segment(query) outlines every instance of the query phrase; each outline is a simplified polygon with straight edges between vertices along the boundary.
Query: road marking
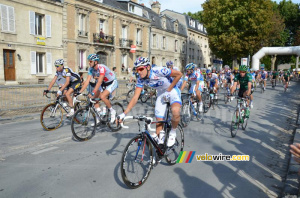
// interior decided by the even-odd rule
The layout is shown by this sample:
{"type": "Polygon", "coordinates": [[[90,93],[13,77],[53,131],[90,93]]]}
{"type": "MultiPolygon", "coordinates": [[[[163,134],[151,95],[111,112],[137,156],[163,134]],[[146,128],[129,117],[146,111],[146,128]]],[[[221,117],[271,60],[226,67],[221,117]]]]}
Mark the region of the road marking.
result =
{"type": "Polygon", "coordinates": [[[50,147],[45,149],[44,149],[31,153],[31,154],[35,155],[40,154],[44,152],[50,151],[56,149],[60,147],[50,147]]]}

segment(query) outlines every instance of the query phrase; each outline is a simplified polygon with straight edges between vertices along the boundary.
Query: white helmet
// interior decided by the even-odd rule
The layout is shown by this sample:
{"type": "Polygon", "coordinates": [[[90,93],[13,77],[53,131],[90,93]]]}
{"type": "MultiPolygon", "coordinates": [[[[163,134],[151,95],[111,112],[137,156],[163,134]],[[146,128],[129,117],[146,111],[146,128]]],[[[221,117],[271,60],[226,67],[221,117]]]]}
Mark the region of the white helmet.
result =
{"type": "Polygon", "coordinates": [[[54,64],[55,65],[63,65],[64,64],[64,60],[63,59],[59,59],[55,61],[54,64]]]}

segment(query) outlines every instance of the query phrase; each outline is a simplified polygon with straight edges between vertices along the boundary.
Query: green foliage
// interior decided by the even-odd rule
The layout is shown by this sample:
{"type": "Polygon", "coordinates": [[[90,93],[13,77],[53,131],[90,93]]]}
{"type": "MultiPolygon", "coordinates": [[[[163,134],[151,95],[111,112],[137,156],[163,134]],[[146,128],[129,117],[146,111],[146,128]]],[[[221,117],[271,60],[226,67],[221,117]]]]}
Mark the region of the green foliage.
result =
{"type": "Polygon", "coordinates": [[[207,0],[203,5],[202,20],[208,33],[210,47],[217,56],[227,60],[231,58],[236,59],[248,56],[249,54],[253,55],[257,51],[264,46],[270,46],[275,43],[281,44],[277,39],[285,38],[285,34],[282,33],[284,29],[284,25],[279,13],[274,10],[275,4],[269,0],[258,0],[254,1],[250,0],[207,0]]]}
{"type": "Polygon", "coordinates": [[[189,13],[183,13],[185,14],[196,20],[198,20],[201,24],[202,22],[202,11],[199,11],[195,13],[187,12],[189,13]]]}

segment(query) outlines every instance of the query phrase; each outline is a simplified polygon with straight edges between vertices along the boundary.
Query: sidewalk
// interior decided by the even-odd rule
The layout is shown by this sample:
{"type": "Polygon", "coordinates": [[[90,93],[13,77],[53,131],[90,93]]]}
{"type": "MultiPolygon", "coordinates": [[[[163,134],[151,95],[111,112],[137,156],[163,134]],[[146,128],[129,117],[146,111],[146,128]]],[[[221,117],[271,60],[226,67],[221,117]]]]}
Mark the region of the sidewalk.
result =
{"type": "MultiPolygon", "coordinates": [[[[300,164],[294,160],[293,156],[291,155],[290,154],[290,158],[287,175],[286,177],[284,189],[282,195],[285,198],[295,198],[300,197],[300,185],[299,180],[300,182],[300,176],[298,173],[300,170],[300,164]]],[[[294,132],[293,144],[298,143],[300,143],[300,104],[298,104],[298,106],[296,120],[294,132]]],[[[300,84],[298,81],[298,85],[300,84]]]]}

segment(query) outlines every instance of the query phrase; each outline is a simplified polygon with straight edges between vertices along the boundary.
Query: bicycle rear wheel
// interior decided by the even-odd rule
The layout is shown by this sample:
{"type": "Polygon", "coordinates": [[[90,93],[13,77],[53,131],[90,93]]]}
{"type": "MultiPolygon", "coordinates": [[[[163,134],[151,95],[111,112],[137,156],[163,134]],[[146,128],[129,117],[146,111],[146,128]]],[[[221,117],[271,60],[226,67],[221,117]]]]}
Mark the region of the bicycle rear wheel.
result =
{"type": "Polygon", "coordinates": [[[90,139],[95,135],[96,125],[96,115],[94,111],[92,109],[88,108],[82,108],[75,112],[71,122],[71,130],[74,137],[79,141],[86,141],[90,139]]]}
{"type": "Polygon", "coordinates": [[[189,101],[186,101],[183,105],[181,111],[182,111],[181,116],[181,122],[183,126],[184,127],[185,127],[190,123],[191,119],[191,110],[190,106],[189,101]]]}
{"type": "Polygon", "coordinates": [[[207,113],[209,109],[211,106],[211,98],[209,94],[205,94],[204,96],[205,96],[203,100],[204,102],[204,113],[207,113]]]}
{"type": "Polygon", "coordinates": [[[240,111],[236,110],[233,115],[231,125],[231,136],[234,137],[235,137],[239,128],[239,112],[240,111]]]}
{"type": "Polygon", "coordinates": [[[198,121],[203,120],[204,116],[204,105],[202,105],[202,110],[200,113],[200,102],[197,102],[197,107],[196,111],[197,113],[196,117],[198,121]]]}
{"type": "Polygon", "coordinates": [[[41,114],[40,118],[40,122],[43,128],[48,131],[54,130],[58,128],[62,124],[63,118],[63,111],[62,107],[58,104],[54,103],[49,103],[51,104],[46,105],[42,111],[41,114]]]}
{"type": "Polygon", "coordinates": [[[183,151],[184,145],[184,132],[181,125],[179,124],[176,130],[176,137],[175,144],[172,146],[167,148],[165,152],[165,158],[167,163],[171,165],[177,164],[176,163],[176,162],[181,151],[183,151]]]}
{"type": "Polygon", "coordinates": [[[144,94],[140,96],[142,97],[140,98],[142,103],[146,103],[149,98],[149,94],[148,91],[144,90],[144,94]]]}
{"type": "Polygon", "coordinates": [[[244,118],[244,122],[242,124],[242,129],[245,130],[247,126],[248,118],[244,118]]]}
{"type": "Polygon", "coordinates": [[[132,138],[126,146],[123,153],[121,161],[121,173],[123,181],[128,187],[134,189],[139,187],[143,185],[146,181],[151,171],[153,164],[153,153],[152,146],[147,138],[141,135],[137,135],[136,137],[132,138]]]}
{"type": "MultiPolygon", "coordinates": [[[[115,120],[112,124],[110,121],[111,121],[111,113],[109,110],[108,117],[108,122],[107,124],[110,129],[114,132],[119,131],[121,129],[121,125],[116,123],[115,120]]],[[[112,104],[112,108],[116,111],[116,116],[122,114],[124,112],[124,108],[123,107],[120,103],[116,102],[117,103],[112,104]]]]}

